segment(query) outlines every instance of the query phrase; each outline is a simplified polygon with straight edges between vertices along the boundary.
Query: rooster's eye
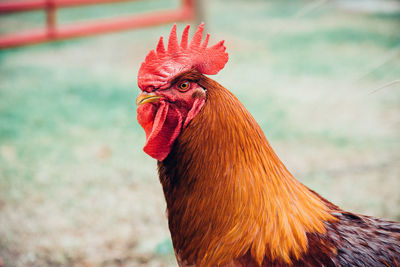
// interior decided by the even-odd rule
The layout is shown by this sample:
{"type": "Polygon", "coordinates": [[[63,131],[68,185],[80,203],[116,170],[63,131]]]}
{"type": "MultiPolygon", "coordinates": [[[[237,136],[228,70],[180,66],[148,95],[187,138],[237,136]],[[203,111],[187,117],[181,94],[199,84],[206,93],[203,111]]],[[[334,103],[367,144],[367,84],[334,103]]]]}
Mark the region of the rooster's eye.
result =
{"type": "Polygon", "coordinates": [[[183,91],[187,91],[190,87],[190,83],[187,81],[185,81],[181,83],[178,85],[179,90],[183,91]]]}

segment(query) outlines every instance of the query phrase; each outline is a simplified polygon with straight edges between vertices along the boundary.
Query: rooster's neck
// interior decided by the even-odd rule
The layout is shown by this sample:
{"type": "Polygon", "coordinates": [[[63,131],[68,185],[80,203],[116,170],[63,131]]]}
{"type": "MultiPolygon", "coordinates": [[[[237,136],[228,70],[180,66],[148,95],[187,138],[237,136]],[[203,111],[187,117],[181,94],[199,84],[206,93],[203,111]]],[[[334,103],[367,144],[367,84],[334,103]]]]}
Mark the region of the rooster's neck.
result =
{"type": "Polygon", "coordinates": [[[321,233],[325,232],[324,221],[333,220],[323,200],[296,180],[292,176],[273,151],[258,124],[240,102],[227,90],[211,79],[205,78],[200,83],[207,91],[207,101],[202,110],[182,133],[167,159],[159,163],[160,178],[166,197],[170,229],[176,253],[187,263],[196,263],[207,266],[215,266],[228,263],[248,253],[259,263],[266,257],[273,261],[289,262],[293,259],[298,258],[307,250],[307,233],[321,233]]]}

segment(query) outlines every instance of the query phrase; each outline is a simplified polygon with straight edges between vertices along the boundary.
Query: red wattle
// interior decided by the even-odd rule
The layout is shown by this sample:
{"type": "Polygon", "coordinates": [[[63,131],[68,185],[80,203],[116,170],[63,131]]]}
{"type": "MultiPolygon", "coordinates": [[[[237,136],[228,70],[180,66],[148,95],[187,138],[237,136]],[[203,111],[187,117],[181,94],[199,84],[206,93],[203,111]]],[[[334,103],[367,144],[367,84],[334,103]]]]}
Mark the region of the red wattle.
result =
{"type": "Polygon", "coordinates": [[[173,143],[181,131],[182,125],[182,115],[179,110],[172,106],[171,106],[164,102],[160,102],[158,109],[151,104],[155,109],[148,107],[138,108],[138,121],[144,129],[146,133],[146,143],[143,150],[152,157],[160,161],[164,160],[170,152],[173,143]]]}
{"type": "Polygon", "coordinates": [[[140,105],[137,110],[137,118],[140,125],[144,128],[146,135],[146,142],[143,150],[152,157],[160,161],[164,160],[167,157],[171,150],[174,142],[181,132],[200,111],[205,102],[205,99],[195,99],[192,105],[192,108],[186,112],[184,110],[180,110],[173,104],[167,102],[161,101],[156,104],[152,103],[148,103],[140,105]]]}
{"type": "Polygon", "coordinates": [[[152,131],[153,125],[157,110],[157,107],[154,105],[149,103],[147,104],[143,104],[137,107],[137,119],[139,123],[143,128],[145,132],[147,140],[152,131]]]}

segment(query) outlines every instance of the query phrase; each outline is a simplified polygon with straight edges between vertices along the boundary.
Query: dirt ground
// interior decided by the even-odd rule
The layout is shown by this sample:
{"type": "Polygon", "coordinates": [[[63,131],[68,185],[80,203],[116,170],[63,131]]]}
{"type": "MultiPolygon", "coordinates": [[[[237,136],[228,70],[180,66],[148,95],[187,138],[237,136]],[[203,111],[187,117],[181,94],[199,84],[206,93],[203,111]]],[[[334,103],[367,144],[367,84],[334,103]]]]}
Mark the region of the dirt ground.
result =
{"type": "MultiPolygon", "coordinates": [[[[154,48],[159,36],[168,34],[171,24],[139,30],[0,51],[0,266],[176,266],[168,230],[163,195],[156,171],[156,162],[141,151],[146,137],[136,121],[135,98],[139,90],[136,84],[138,68],[150,48],[154,48]]],[[[259,122],[271,144],[291,172],[303,183],[346,210],[400,221],[400,34],[400,9],[398,1],[372,1],[360,6],[351,1],[269,1],[220,0],[206,2],[205,23],[213,43],[224,38],[230,58],[224,70],[213,78],[230,90],[241,100],[259,122]]],[[[61,23],[104,15],[108,16],[177,6],[178,1],[162,1],[133,2],[105,7],[92,7],[85,9],[71,9],[59,13],[61,23]]],[[[0,33],[40,26],[43,21],[43,14],[32,13],[24,15],[1,15],[0,20],[0,33]]],[[[178,24],[178,32],[183,30],[184,24],[178,24]]]]}

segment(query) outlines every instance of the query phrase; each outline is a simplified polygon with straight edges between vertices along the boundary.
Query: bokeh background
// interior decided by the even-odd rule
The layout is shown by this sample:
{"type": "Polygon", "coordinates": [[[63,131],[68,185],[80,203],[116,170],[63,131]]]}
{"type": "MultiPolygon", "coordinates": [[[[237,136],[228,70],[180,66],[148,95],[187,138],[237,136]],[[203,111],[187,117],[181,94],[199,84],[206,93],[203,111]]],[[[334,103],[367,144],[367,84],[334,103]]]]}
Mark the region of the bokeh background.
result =
{"type": "MultiPolygon", "coordinates": [[[[135,98],[139,90],[136,83],[138,68],[150,48],[154,48],[160,35],[168,36],[172,24],[99,36],[4,50],[0,51],[0,266],[176,266],[167,226],[164,200],[156,169],[156,162],[142,151],[145,137],[136,120],[135,98]]],[[[400,2],[381,0],[316,0],[234,0],[204,1],[204,19],[213,44],[224,38],[231,58],[223,71],[212,77],[234,93],[250,111],[262,127],[268,139],[285,164],[300,181],[344,209],[400,221],[400,61],[400,2]]],[[[117,16],[177,7],[180,1],[168,0],[145,0],[102,6],[62,9],[57,13],[61,24],[92,18],[117,16]]],[[[0,33],[43,26],[45,18],[41,11],[0,16],[0,33]]],[[[185,23],[178,23],[178,31],[182,32],[185,23]]]]}

